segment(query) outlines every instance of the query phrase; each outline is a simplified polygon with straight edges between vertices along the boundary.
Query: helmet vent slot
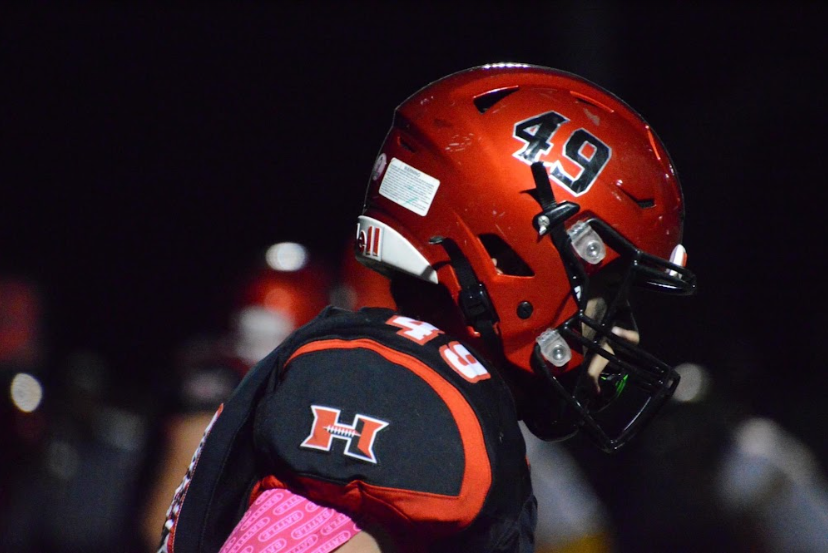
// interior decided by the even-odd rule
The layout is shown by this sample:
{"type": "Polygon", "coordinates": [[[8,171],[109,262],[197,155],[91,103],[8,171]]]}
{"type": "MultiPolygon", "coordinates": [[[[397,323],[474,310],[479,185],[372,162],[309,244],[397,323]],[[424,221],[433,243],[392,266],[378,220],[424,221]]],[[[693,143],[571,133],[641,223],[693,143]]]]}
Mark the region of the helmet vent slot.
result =
{"type": "Polygon", "coordinates": [[[621,192],[637,204],[640,208],[645,209],[651,208],[655,206],[655,198],[649,198],[639,199],[634,196],[629,192],[623,188],[618,188],[621,192]]]}
{"type": "Polygon", "coordinates": [[[402,136],[398,136],[397,140],[398,140],[399,145],[403,148],[415,154],[416,150],[409,141],[405,140],[402,136]]]}
{"type": "Polygon", "coordinates": [[[474,97],[473,102],[478,111],[482,114],[484,113],[500,101],[518,90],[520,87],[510,87],[493,90],[474,97]]]}
{"type": "Polygon", "coordinates": [[[527,277],[534,276],[534,272],[526,263],[499,235],[493,234],[482,234],[478,237],[498,270],[505,275],[527,277]]]}
{"type": "Polygon", "coordinates": [[[609,113],[614,113],[614,110],[608,106],[600,102],[595,99],[575,91],[570,91],[570,94],[574,97],[579,101],[587,104],[595,108],[601,109],[609,113]]]}

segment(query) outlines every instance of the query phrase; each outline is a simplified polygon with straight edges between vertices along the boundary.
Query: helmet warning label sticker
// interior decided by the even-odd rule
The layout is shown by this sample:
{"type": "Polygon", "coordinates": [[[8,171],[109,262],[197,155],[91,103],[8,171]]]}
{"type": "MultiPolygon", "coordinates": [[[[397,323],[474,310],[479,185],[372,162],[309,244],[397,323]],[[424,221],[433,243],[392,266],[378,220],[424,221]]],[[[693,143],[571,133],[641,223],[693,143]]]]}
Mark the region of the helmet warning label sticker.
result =
{"type": "Polygon", "coordinates": [[[440,183],[437,179],[393,157],[389,164],[379,188],[379,194],[421,216],[425,216],[428,212],[440,183]]]}

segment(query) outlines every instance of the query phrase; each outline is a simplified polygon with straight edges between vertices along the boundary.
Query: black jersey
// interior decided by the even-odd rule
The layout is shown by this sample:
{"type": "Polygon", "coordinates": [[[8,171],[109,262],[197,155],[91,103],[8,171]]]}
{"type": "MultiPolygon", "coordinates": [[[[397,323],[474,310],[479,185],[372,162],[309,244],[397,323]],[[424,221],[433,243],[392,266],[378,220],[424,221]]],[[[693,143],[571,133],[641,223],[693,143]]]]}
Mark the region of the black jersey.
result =
{"type": "Polygon", "coordinates": [[[391,532],[427,543],[434,551],[531,552],[535,511],[524,447],[511,395],[502,379],[464,345],[431,325],[382,309],[367,309],[354,313],[330,308],[294,334],[252,370],[219,412],[171,508],[163,549],[172,553],[217,552],[247,507],[251,489],[264,479],[284,486],[320,504],[333,506],[363,524],[376,524],[391,532]]]}

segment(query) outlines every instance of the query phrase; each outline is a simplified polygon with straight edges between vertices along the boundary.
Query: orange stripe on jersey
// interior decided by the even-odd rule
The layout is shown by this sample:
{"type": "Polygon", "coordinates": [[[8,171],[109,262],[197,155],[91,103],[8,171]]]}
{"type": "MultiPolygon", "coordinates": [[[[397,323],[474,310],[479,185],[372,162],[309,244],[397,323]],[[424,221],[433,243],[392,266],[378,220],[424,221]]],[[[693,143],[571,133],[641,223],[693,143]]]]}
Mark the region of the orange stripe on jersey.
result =
{"type": "MultiPolygon", "coordinates": [[[[458,427],[465,459],[465,465],[459,494],[455,497],[437,494],[377,486],[354,480],[339,492],[348,507],[356,508],[366,499],[378,501],[393,510],[403,512],[406,517],[423,521],[446,522],[456,521],[461,528],[470,524],[481,509],[492,482],[492,472],[481,427],[475,412],[459,390],[419,359],[369,339],[362,338],[353,340],[333,339],[315,341],[298,348],[285,363],[286,369],[290,362],[299,356],[314,352],[335,350],[366,349],[377,353],[390,362],[404,367],[425,381],[447,405],[458,427]]],[[[330,484],[319,482],[318,488],[331,490],[330,484]]]]}

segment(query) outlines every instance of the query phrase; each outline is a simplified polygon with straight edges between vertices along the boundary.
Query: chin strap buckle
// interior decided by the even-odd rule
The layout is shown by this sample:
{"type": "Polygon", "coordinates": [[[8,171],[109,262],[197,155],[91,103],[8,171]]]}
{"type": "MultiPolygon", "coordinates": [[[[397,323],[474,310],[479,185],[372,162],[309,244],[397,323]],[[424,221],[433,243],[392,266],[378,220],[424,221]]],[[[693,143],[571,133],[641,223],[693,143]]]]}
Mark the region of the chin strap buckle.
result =
{"type": "Polygon", "coordinates": [[[466,324],[478,332],[495,352],[499,351],[499,340],[493,326],[499,319],[484,284],[477,277],[469,261],[456,243],[452,239],[436,236],[430,239],[430,244],[440,244],[449,256],[450,262],[460,285],[460,291],[458,297],[458,304],[465,318],[466,324]]]}
{"type": "Polygon", "coordinates": [[[484,327],[490,327],[497,319],[495,312],[488,294],[485,287],[482,283],[478,282],[469,286],[464,286],[459,295],[458,302],[465,316],[467,324],[480,333],[484,327]]]}

